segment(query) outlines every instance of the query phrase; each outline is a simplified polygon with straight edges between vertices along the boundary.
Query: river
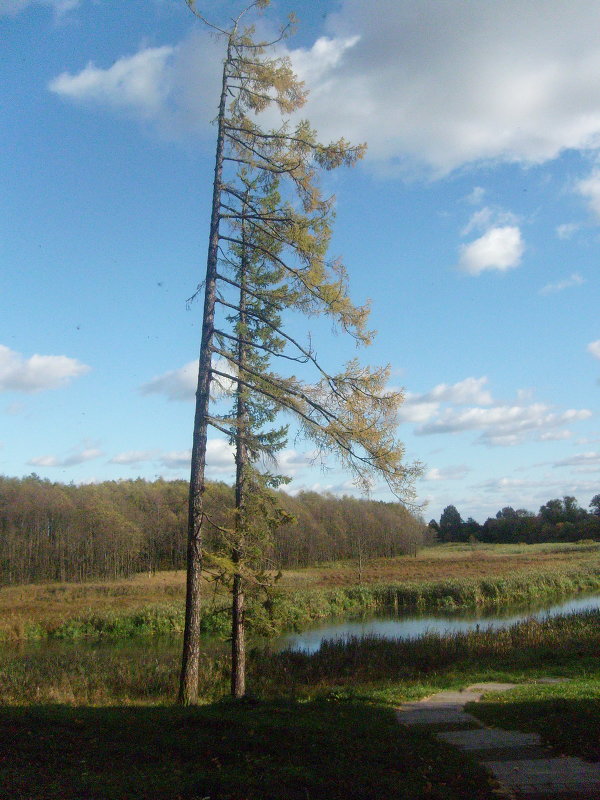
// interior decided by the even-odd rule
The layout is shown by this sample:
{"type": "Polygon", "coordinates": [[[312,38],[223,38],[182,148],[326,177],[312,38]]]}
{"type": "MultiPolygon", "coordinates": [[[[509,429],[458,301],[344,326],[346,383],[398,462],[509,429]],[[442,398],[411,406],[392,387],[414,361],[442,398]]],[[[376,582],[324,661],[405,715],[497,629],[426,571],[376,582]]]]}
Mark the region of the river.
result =
{"type": "Polygon", "coordinates": [[[515,607],[485,612],[469,611],[457,612],[453,614],[443,613],[381,615],[355,620],[330,620],[324,621],[309,630],[298,633],[288,633],[278,638],[274,644],[277,649],[289,649],[307,652],[316,652],[324,640],[375,635],[392,639],[414,638],[429,632],[444,633],[490,628],[496,629],[503,628],[532,617],[539,619],[582,611],[600,609],[600,593],[540,606],[516,609],[515,607]]]}
{"type": "MultiPolygon", "coordinates": [[[[446,633],[489,628],[498,629],[532,617],[539,618],[595,609],[600,609],[600,593],[556,602],[542,606],[523,608],[509,607],[501,610],[485,611],[464,610],[452,614],[431,612],[420,614],[413,612],[397,614],[390,613],[352,619],[327,619],[315,624],[311,629],[296,633],[290,632],[268,642],[270,648],[277,650],[291,649],[307,652],[316,652],[324,640],[375,635],[393,639],[414,638],[429,632],[446,633]]],[[[0,644],[0,655],[17,652],[22,654],[45,652],[61,653],[84,648],[105,650],[136,651],[144,649],[148,654],[179,650],[182,637],[174,635],[148,638],[142,637],[119,639],[106,638],[65,640],[47,639],[0,644]]],[[[225,643],[215,637],[204,641],[204,652],[221,652],[225,643]]]]}

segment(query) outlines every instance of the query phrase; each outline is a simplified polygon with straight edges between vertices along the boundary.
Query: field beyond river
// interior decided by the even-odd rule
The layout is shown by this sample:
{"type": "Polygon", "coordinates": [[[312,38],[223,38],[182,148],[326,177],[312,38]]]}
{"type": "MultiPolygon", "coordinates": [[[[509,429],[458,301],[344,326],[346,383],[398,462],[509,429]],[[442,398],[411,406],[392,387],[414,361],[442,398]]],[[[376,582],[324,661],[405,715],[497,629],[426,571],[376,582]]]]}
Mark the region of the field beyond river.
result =
{"type": "Polygon", "coordinates": [[[371,800],[380,799],[492,800],[495,784],[477,763],[421,731],[401,729],[393,712],[400,703],[447,689],[490,680],[518,683],[520,688],[501,697],[488,696],[476,710],[488,724],[539,732],[552,752],[600,760],[600,612],[594,611],[548,619],[528,619],[504,629],[432,633],[406,640],[392,640],[379,636],[355,637],[324,643],[317,652],[277,651],[267,641],[283,630],[302,630],[329,616],[350,617],[382,611],[451,611],[532,606],[600,590],[600,544],[585,543],[524,545],[445,545],[420,551],[417,556],[372,560],[366,564],[338,563],[286,573],[278,583],[268,611],[256,600],[249,613],[256,635],[251,641],[248,670],[249,698],[234,703],[227,698],[230,661],[226,645],[227,597],[205,583],[205,640],[200,679],[202,705],[187,710],[174,706],[178,679],[184,596],[184,573],[167,572],[104,583],[26,585],[0,588],[0,705],[0,798],[115,800],[130,798],[197,800],[371,800]]]}
{"type": "MultiPolygon", "coordinates": [[[[382,610],[454,610],[533,604],[600,589],[600,543],[587,542],[570,544],[500,545],[445,545],[421,550],[417,555],[373,560],[359,566],[354,562],[340,562],[283,573],[266,610],[258,599],[249,610],[249,624],[259,636],[272,636],[286,629],[299,630],[330,616],[357,615],[382,610]]],[[[182,632],[184,619],[185,571],[139,574],[129,579],[102,582],[33,584],[0,587],[0,642],[47,638],[74,639],[84,636],[126,638],[137,635],[163,635],[182,632]]],[[[207,580],[204,585],[203,630],[208,634],[226,635],[228,630],[227,596],[207,580]]]]}

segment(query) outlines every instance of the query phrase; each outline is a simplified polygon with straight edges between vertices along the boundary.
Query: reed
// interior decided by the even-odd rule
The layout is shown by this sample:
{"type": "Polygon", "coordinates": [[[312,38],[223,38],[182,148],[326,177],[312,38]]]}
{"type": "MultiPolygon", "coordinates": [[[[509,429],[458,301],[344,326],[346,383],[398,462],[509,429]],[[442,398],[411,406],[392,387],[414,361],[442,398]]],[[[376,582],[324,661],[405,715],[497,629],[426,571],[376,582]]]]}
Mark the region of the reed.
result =
{"type": "MultiPolygon", "coordinates": [[[[524,571],[505,576],[478,578],[452,578],[445,580],[342,586],[335,588],[314,588],[291,591],[281,588],[266,604],[258,600],[249,603],[247,627],[257,635],[269,637],[285,630],[301,630],[326,617],[352,616],[383,611],[490,609],[516,605],[526,606],[600,589],[600,565],[594,562],[586,567],[561,566],[541,572],[524,571]]],[[[118,607],[110,604],[105,608],[97,604],[92,608],[58,619],[55,613],[45,615],[43,604],[30,607],[29,617],[20,617],[16,622],[7,616],[0,631],[0,641],[49,638],[65,640],[95,637],[125,639],[134,637],[179,634],[183,629],[183,604],[166,601],[129,608],[127,602],[118,607]]],[[[229,628],[228,603],[226,595],[209,596],[203,610],[202,629],[206,634],[227,635],[229,628]]]]}

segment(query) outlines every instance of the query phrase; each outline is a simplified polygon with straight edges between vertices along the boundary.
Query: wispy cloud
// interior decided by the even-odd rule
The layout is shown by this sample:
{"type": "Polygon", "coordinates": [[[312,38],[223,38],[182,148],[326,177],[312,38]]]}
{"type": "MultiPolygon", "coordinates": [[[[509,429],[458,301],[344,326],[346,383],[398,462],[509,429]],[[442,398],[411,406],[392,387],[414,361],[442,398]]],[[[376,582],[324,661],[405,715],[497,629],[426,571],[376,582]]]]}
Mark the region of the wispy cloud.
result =
{"type": "Polygon", "coordinates": [[[557,226],[556,231],[558,238],[565,240],[570,239],[577,231],[582,226],[578,223],[565,223],[557,226]]]}
{"type": "Polygon", "coordinates": [[[424,475],[423,480],[427,482],[433,482],[453,480],[462,480],[472,469],[466,465],[456,465],[443,468],[432,468],[424,475]]]}
{"type": "Polygon", "coordinates": [[[540,290],[540,294],[544,295],[554,293],[560,292],[566,289],[582,285],[585,283],[585,279],[578,273],[573,273],[571,276],[555,283],[551,283],[546,285],[540,290]]]}
{"type": "Polygon", "coordinates": [[[600,359],[600,340],[596,340],[588,344],[587,349],[590,354],[596,358],[600,359]]]}
{"type": "Polygon", "coordinates": [[[121,465],[135,465],[146,462],[153,461],[160,455],[160,452],[156,450],[147,450],[143,451],[129,451],[118,454],[110,459],[109,463],[121,465]]]}
{"type": "MultiPolygon", "coordinates": [[[[213,438],[207,441],[206,462],[207,472],[212,475],[219,474],[231,474],[234,467],[234,448],[226,440],[213,438]]],[[[191,449],[167,452],[161,455],[159,460],[161,465],[169,469],[181,470],[182,469],[189,470],[191,459],[191,449]]]]}
{"type": "Polygon", "coordinates": [[[100,457],[104,454],[99,448],[88,448],[74,453],[66,457],[60,458],[50,455],[46,455],[30,459],[27,463],[32,466],[49,467],[67,467],[76,466],[100,457]]]}
{"type": "Polygon", "coordinates": [[[488,408],[471,408],[464,410],[446,409],[436,419],[417,428],[415,432],[419,435],[444,434],[476,430],[481,430],[480,442],[489,445],[509,446],[519,444],[529,435],[534,433],[540,436],[555,428],[559,428],[565,425],[590,418],[593,413],[587,409],[576,410],[572,409],[562,412],[553,412],[549,406],[539,403],[525,406],[499,406],[488,408]]]}
{"type": "MultiPolygon", "coordinates": [[[[141,393],[145,395],[154,394],[164,395],[169,401],[188,401],[193,400],[197,388],[198,372],[198,359],[188,363],[177,369],[169,371],[154,378],[140,387],[141,393]]],[[[211,390],[215,397],[231,394],[234,389],[233,381],[215,374],[211,390]]],[[[233,377],[231,366],[222,359],[218,359],[213,362],[213,367],[220,372],[233,377]]]]}
{"type": "Polygon", "coordinates": [[[192,361],[177,369],[169,371],[154,378],[140,387],[141,393],[145,395],[154,394],[160,394],[166,396],[169,401],[187,401],[193,399],[197,387],[198,367],[198,361],[192,361]]]}
{"type": "Polygon", "coordinates": [[[576,186],[576,192],[586,199],[589,208],[596,217],[600,220],[600,169],[594,169],[594,171],[586,178],[578,182],[576,186]]]}
{"type": "Polygon", "coordinates": [[[3,0],[0,4],[0,17],[5,16],[15,16],[27,8],[31,6],[39,5],[51,7],[55,12],[58,17],[78,7],[79,5],[79,0],[3,0]]]}
{"type": "Polygon", "coordinates": [[[553,467],[593,467],[595,471],[600,469],[600,452],[589,451],[591,452],[580,453],[561,460],[555,463],[553,467]]]}

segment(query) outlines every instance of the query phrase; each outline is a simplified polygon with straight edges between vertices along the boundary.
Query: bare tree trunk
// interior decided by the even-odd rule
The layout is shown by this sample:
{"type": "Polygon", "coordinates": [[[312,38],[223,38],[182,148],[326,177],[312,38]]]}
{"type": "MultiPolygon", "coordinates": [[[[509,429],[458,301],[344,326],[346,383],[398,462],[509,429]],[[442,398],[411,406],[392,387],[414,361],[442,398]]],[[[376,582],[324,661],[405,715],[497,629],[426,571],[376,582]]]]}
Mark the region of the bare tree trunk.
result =
{"type": "Polygon", "coordinates": [[[207,266],[201,347],[200,352],[192,451],[188,514],[187,572],[185,626],[178,702],[184,705],[196,704],[198,697],[200,647],[202,539],[204,517],[203,498],[205,487],[205,467],[207,436],[207,419],[210,395],[212,343],[213,338],[218,250],[224,140],[223,120],[225,115],[228,69],[231,53],[231,39],[224,64],[219,112],[212,208],[207,266]]]}
{"type": "Polygon", "coordinates": [[[231,695],[238,699],[244,697],[246,690],[245,680],[246,674],[245,624],[244,620],[245,608],[245,598],[241,576],[237,573],[234,577],[233,588],[232,621],[232,659],[231,682],[231,695]]]}
{"type": "MultiPolygon", "coordinates": [[[[236,419],[237,423],[236,440],[236,540],[232,555],[233,564],[239,564],[244,555],[244,531],[246,523],[244,511],[246,487],[246,469],[248,462],[248,452],[245,438],[248,419],[248,412],[245,401],[245,387],[238,381],[236,391],[237,398],[236,419]]],[[[234,574],[232,593],[232,649],[231,692],[234,698],[242,698],[245,694],[246,661],[245,638],[245,598],[242,574],[234,574]]],[[[240,285],[239,321],[242,333],[238,341],[238,367],[241,373],[246,363],[246,345],[241,341],[247,337],[245,332],[247,323],[245,286],[246,279],[245,227],[242,223],[242,247],[240,285]]]]}

